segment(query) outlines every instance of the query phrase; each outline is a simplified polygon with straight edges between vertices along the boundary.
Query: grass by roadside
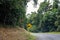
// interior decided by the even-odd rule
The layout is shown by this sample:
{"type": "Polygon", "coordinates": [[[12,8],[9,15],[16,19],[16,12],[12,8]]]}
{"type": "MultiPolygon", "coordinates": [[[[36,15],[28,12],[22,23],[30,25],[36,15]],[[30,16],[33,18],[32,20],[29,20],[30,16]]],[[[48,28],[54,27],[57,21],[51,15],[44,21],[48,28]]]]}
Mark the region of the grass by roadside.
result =
{"type": "Polygon", "coordinates": [[[31,35],[30,35],[27,40],[35,40],[35,37],[31,35]]]}
{"type": "Polygon", "coordinates": [[[45,34],[43,33],[52,34],[60,34],[60,32],[39,32],[41,33],[45,34]]]}
{"type": "Polygon", "coordinates": [[[60,32],[48,32],[46,33],[53,34],[60,34],[60,32]]]}
{"type": "Polygon", "coordinates": [[[30,34],[30,32],[25,32],[27,33],[27,37],[28,39],[26,40],[36,40],[36,37],[30,34]]]}

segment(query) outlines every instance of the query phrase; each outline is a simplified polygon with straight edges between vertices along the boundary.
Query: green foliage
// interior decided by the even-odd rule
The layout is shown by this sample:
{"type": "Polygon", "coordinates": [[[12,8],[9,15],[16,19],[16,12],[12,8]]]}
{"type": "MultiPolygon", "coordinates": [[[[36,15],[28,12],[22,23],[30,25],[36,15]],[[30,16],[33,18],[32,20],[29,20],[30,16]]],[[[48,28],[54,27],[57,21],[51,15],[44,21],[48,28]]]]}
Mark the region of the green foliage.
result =
{"type": "Polygon", "coordinates": [[[47,0],[43,2],[40,4],[39,10],[38,8],[38,13],[40,13],[44,11],[44,12],[48,10],[49,5],[49,1],[48,3],[47,0]]]}
{"type": "Polygon", "coordinates": [[[56,19],[57,19],[56,14],[51,11],[49,13],[49,11],[46,13],[45,14],[46,19],[43,21],[45,21],[45,25],[48,29],[48,31],[55,31],[57,28],[54,23],[55,23],[56,19]],[[46,16],[46,14],[47,14],[47,15],[46,16]]]}
{"type": "Polygon", "coordinates": [[[32,12],[32,13],[29,18],[26,19],[28,19],[27,22],[28,23],[35,24],[35,21],[33,20],[35,20],[37,15],[36,12],[32,12]]]}
{"type": "Polygon", "coordinates": [[[40,7],[39,6],[38,13],[36,15],[33,13],[30,15],[30,19],[29,20],[31,20],[31,23],[33,24],[33,27],[30,29],[31,32],[52,32],[52,31],[59,31],[60,32],[60,6],[58,4],[59,3],[59,0],[54,0],[53,4],[51,6],[50,4],[49,1],[47,2],[47,0],[46,0],[40,4],[40,7]],[[35,16],[34,16],[35,15],[35,16]]]}
{"type": "Polygon", "coordinates": [[[20,25],[24,22],[22,22],[24,19],[26,10],[24,9],[27,7],[25,7],[27,3],[27,0],[0,0],[0,24],[7,25],[14,25],[14,26],[18,25],[22,26],[20,25]]]}
{"type": "Polygon", "coordinates": [[[29,29],[29,31],[34,32],[38,32],[37,27],[34,25],[33,24],[32,28],[29,29]]]}
{"type": "Polygon", "coordinates": [[[59,0],[54,0],[53,4],[53,8],[58,8],[58,6],[59,0]]]}

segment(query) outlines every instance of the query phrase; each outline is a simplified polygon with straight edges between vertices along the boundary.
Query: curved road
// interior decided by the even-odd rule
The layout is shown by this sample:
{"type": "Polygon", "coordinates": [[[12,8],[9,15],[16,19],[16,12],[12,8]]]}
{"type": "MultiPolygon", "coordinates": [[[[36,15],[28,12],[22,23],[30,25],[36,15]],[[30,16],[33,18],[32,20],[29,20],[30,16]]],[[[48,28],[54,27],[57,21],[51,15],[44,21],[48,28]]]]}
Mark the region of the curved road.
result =
{"type": "Polygon", "coordinates": [[[60,40],[60,34],[53,34],[41,33],[30,33],[34,36],[36,36],[36,40],[60,40]]]}

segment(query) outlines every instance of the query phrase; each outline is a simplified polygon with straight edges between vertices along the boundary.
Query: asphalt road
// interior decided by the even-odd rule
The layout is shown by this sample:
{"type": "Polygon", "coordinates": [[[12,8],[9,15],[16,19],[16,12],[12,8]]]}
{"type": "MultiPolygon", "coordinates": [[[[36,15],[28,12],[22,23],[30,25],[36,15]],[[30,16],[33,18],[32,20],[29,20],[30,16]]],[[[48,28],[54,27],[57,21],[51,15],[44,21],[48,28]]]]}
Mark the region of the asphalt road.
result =
{"type": "Polygon", "coordinates": [[[36,36],[36,40],[60,40],[60,34],[53,34],[41,33],[30,33],[34,36],[36,36]]]}

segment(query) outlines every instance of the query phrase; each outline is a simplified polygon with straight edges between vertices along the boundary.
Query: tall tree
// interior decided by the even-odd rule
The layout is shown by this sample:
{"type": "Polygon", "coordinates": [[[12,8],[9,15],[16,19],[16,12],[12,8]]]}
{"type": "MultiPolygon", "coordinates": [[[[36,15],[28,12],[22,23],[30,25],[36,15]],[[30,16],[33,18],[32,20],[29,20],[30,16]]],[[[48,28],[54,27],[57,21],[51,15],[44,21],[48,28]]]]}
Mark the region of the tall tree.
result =
{"type": "Polygon", "coordinates": [[[26,9],[25,11],[26,8],[27,0],[0,0],[0,24],[9,25],[19,25],[23,22],[20,21],[24,20],[26,9]]]}
{"type": "Polygon", "coordinates": [[[55,12],[58,14],[56,14],[57,20],[56,19],[55,24],[58,28],[57,29],[57,31],[60,31],[60,20],[59,22],[60,18],[60,5],[59,7],[60,1],[58,0],[54,0],[53,7],[53,9],[57,9],[59,11],[55,12]]]}
{"type": "Polygon", "coordinates": [[[41,26],[42,24],[43,13],[47,11],[49,4],[50,3],[46,1],[48,0],[45,0],[45,1],[41,3],[39,8],[38,11],[38,16],[37,14],[38,20],[37,19],[38,24],[38,28],[43,27],[41,26]]]}

